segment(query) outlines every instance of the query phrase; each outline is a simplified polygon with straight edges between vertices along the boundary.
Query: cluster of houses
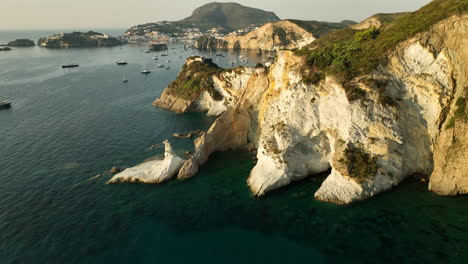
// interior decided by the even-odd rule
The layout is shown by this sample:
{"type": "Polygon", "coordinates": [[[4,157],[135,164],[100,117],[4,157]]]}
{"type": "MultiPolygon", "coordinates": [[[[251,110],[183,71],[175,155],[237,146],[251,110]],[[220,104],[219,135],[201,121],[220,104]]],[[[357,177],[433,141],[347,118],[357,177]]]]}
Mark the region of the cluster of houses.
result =
{"type": "MultiPolygon", "coordinates": [[[[182,41],[192,41],[197,39],[202,36],[207,35],[217,38],[223,38],[225,35],[221,32],[223,32],[223,28],[214,28],[207,30],[204,34],[200,29],[196,27],[190,28],[184,28],[180,29],[181,33],[174,32],[170,33],[170,34],[155,30],[155,26],[161,26],[168,22],[163,21],[157,23],[144,25],[137,27],[137,34],[133,31],[128,31],[120,37],[129,43],[149,43],[151,44],[166,43],[182,41]]],[[[259,25],[251,25],[247,27],[230,33],[236,35],[243,35],[253,30],[258,29],[259,25]]]]}

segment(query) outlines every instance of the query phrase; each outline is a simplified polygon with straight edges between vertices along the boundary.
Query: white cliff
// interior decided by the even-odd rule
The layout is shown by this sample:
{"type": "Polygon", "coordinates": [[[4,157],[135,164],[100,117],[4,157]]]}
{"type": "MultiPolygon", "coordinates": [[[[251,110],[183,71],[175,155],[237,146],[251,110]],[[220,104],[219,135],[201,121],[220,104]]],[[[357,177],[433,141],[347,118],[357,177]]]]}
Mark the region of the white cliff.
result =
{"type": "Polygon", "coordinates": [[[164,140],[165,150],[165,156],[164,160],[154,160],[145,162],[134,167],[128,168],[112,177],[107,183],[131,182],[154,183],[160,183],[166,181],[170,179],[175,175],[176,175],[185,161],[176,155],[171,146],[168,140],[164,140]]]}
{"type": "Polygon", "coordinates": [[[461,117],[457,98],[467,98],[467,59],[468,15],[451,17],[433,26],[430,31],[419,34],[399,45],[389,56],[387,65],[377,69],[370,75],[357,77],[351,84],[366,93],[359,99],[351,98],[346,89],[330,75],[315,84],[305,84],[302,74],[304,59],[290,51],[280,51],[272,67],[238,71],[225,78],[213,77],[216,89],[223,95],[225,109],[206,102],[204,109],[221,114],[208,131],[195,141],[196,151],[192,158],[184,164],[177,178],[187,178],[193,176],[213,152],[239,148],[251,145],[257,148],[257,163],[251,172],[247,182],[253,193],[259,196],[297,180],[332,169],[330,174],[315,194],[316,199],[343,204],[365,199],[392,188],[413,174],[432,175],[430,189],[442,194],[468,193],[468,172],[466,160],[468,142],[466,138],[466,115],[461,117]],[[385,84],[380,92],[367,80],[381,81],[385,84]],[[448,151],[453,156],[450,161],[444,156],[448,151]],[[453,125],[448,126],[453,116],[457,117],[453,125]]]}

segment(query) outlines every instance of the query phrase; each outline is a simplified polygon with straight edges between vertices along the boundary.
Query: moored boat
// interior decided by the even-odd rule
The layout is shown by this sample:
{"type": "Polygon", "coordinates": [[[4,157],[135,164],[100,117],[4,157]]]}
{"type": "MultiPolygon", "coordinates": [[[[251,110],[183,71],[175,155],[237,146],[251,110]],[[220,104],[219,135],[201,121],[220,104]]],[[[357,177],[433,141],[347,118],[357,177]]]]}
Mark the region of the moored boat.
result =
{"type": "Polygon", "coordinates": [[[147,69],[145,69],[140,73],[144,74],[148,74],[152,72],[151,71],[147,69]]]}
{"type": "Polygon", "coordinates": [[[0,109],[6,109],[11,108],[11,102],[7,101],[0,101],[0,109]]]}
{"type": "Polygon", "coordinates": [[[79,67],[79,64],[69,64],[65,65],[62,65],[62,68],[74,68],[79,67]]]}
{"type": "Polygon", "coordinates": [[[117,65],[126,65],[129,64],[125,61],[119,61],[118,60],[117,65]]]}

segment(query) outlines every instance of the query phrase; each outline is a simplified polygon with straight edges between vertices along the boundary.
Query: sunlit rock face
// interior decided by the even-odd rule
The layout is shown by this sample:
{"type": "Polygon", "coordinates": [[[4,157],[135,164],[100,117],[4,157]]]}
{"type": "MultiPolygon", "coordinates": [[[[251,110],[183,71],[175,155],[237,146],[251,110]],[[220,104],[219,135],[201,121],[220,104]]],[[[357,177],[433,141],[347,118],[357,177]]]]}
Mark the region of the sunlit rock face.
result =
{"type": "Polygon", "coordinates": [[[165,156],[164,160],[154,160],[146,162],[130,168],[126,169],[120,173],[116,174],[108,183],[128,182],[157,183],[161,183],[170,179],[177,174],[180,169],[185,161],[176,155],[173,150],[168,140],[163,142],[165,146],[165,156]]]}
{"type": "MultiPolygon", "coordinates": [[[[366,94],[357,99],[350,97],[345,87],[335,80],[333,76],[328,76],[315,84],[305,84],[301,72],[306,61],[290,51],[280,51],[273,65],[258,69],[246,69],[231,72],[228,78],[214,77],[217,88],[226,100],[225,108],[213,112],[222,113],[207,132],[195,141],[196,152],[179,174],[180,178],[193,177],[213,152],[252,146],[256,149],[257,162],[246,181],[254,195],[262,195],[314,174],[332,171],[315,194],[316,199],[334,203],[345,204],[363,200],[394,187],[411,175],[418,174],[430,176],[430,189],[444,195],[468,193],[467,133],[466,113],[460,110],[460,98],[468,98],[467,55],[468,16],[453,16],[433,26],[429,32],[422,33],[400,44],[388,58],[388,64],[375,70],[371,75],[359,76],[351,82],[366,94]],[[384,80],[385,86],[379,91],[368,82],[370,78],[376,80],[384,80]],[[382,96],[392,104],[383,103],[382,96]]],[[[209,112],[210,107],[203,107],[209,112]]]]}

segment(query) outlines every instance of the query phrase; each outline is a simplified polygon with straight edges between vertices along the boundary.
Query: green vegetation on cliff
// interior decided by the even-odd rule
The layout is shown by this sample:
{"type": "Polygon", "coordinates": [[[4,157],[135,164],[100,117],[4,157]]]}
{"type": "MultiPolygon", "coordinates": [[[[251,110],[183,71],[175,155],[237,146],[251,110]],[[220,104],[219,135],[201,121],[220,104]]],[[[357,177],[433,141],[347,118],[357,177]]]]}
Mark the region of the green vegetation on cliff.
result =
{"type": "MultiPolygon", "coordinates": [[[[204,61],[193,61],[190,63],[184,65],[178,76],[167,88],[168,94],[187,100],[192,100],[199,97],[205,90],[211,95],[214,100],[221,100],[222,96],[216,91],[211,76],[221,72],[224,70],[210,60],[206,60],[204,61]]],[[[190,59],[195,59],[195,57],[191,57],[190,59]]]]}
{"type": "Polygon", "coordinates": [[[271,22],[279,21],[280,20],[273,12],[269,12],[259,9],[244,6],[237,3],[224,3],[213,2],[204,5],[194,10],[191,16],[179,21],[181,22],[194,24],[200,28],[207,29],[221,27],[228,31],[231,31],[244,28],[253,24],[260,24],[262,25],[271,22]]]}
{"type": "Polygon", "coordinates": [[[328,74],[334,75],[340,81],[344,83],[351,80],[357,76],[370,73],[386,60],[387,55],[400,43],[414,36],[419,33],[426,31],[435,24],[453,15],[466,13],[468,9],[468,1],[464,0],[435,0],[422,8],[418,11],[401,16],[389,23],[385,23],[378,29],[373,27],[363,30],[356,30],[349,28],[336,31],[326,35],[319,39],[310,46],[297,51],[297,53],[306,57],[312,71],[321,71],[328,74]]]}
{"type": "Polygon", "coordinates": [[[288,21],[291,21],[305,30],[312,33],[316,38],[318,38],[326,34],[337,30],[346,28],[355,24],[357,23],[353,21],[344,21],[337,23],[330,22],[314,21],[306,21],[302,20],[288,19],[288,21]]]}
{"type": "Polygon", "coordinates": [[[350,176],[360,182],[362,182],[371,177],[373,177],[377,174],[378,168],[377,161],[377,157],[371,155],[356,147],[348,146],[345,150],[344,155],[345,153],[345,158],[339,161],[341,162],[345,162],[347,165],[348,172],[350,176]]]}
{"type": "Polygon", "coordinates": [[[448,122],[446,126],[446,129],[454,128],[457,121],[462,121],[466,122],[468,117],[468,114],[466,108],[467,103],[465,97],[458,97],[455,103],[455,107],[454,116],[451,117],[448,122]]]}

